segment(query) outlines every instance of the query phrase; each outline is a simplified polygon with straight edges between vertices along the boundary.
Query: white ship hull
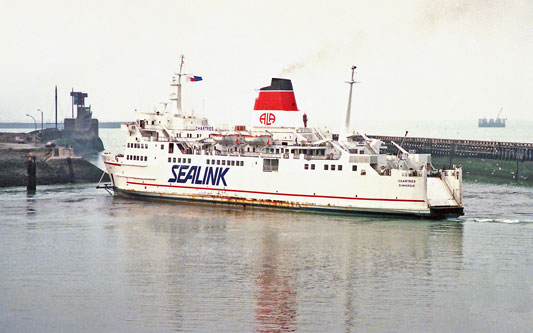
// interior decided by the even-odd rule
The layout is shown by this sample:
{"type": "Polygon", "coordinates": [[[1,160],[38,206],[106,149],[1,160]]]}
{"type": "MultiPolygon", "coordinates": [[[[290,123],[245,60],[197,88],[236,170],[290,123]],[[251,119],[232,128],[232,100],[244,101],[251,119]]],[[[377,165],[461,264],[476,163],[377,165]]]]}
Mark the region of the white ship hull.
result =
{"type": "MultiPolygon", "coordinates": [[[[309,161],[302,159],[287,158],[279,160],[278,171],[263,171],[262,159],[255,157],[196,155],[177,157],[188,162],[179,164],[171,162],[160,164],[141,162],[135,164],[117,163],[112,155],[103,155],[108,172],[112,177],[114,189],[119,193],[152,198],[235,204],[245,206],[260,206],[276,208],[286,208],[311,211],[324,211],[350,213],[402,214],[436,218],[462,215],[462,207],[457,203],[445,182],[461,182],[460,170],[450,171],[448,176],[430,177],[424,172],[409,177],[407,172],[394,170],[389,177],[380,175],[367,163],[350,164],[340,160],[309,161]],[[224,161],[226,165],[222,166],[216,162],[224,161]],[[315,165],[314,170],[309,169],[311,164],[315,165]],[[324,165],[328,165],[328,170],[324,170],[324,165]],[[335,165],[335,170],[331,170],[331,165],[335,165]],[[353,171],[353,166],[357,166],[357,171],[353,171]],[[304,164],[308,164],[307,171],[304,164]],[[339,165],[343,166],[339,172],[339,165]]],[[[150,156],[155,160],[169,161],[167,156],[150,156]]]]}

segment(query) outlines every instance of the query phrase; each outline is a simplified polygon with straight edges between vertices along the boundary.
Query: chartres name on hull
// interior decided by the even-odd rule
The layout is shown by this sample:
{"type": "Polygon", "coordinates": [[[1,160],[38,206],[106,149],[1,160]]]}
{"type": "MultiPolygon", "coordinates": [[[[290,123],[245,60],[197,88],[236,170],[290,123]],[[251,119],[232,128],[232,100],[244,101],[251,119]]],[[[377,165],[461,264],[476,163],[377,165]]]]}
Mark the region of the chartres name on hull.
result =
{"type": "MultiPolygon", "coordinates": [[[[398,146],[398,155],[386,155],[381,141],[355,133],[340,136],[325,130],[307,127],[307,115],[298,110],[291,81],[286,79],[272,78],[271,85],[260,89],[251,117],[251,126],[236,125],[230,130],[215,129],[206,119],[184,112],[181,107],[181,78],[190,76],[182,73],[183,59],[177,81],[171,84],[177,88],[177,93],[171,96],[172,103],[164,109],[150,113],[143,113],[135,123],[123,125],[128,134],[124,152],[118,154],[104,153],[103,159],[112,181],[115,193],[158,198],[258,206],[277,207],[306,210],[351,213],[403,214],[437,218],[462,215],[462,171],[459,166],[448,170],[436,170],[431,166],[431,155],[410,153],[398,146]]],[[[194,76],[195,82],[202,78],[194,76]]]]}

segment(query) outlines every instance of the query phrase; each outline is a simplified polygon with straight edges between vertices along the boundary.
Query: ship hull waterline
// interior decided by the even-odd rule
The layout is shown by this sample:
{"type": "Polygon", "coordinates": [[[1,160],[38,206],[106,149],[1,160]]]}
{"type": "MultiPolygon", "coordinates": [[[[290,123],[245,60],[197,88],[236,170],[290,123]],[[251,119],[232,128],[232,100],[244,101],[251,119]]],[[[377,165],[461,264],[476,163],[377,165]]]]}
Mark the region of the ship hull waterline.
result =
{"type": "Polygon", "coordinates": [[[190,195],[171,195],[162,193],[146,192],[134,190],[123,190],[115,186],[113,189],[116,196],[133,199],[147,199],[155,201],[176,202],[204,205],[222,205],[230,207],[236,207],[273,210],[291,211],[305,213],[325,213],[337,215],[381,216],[390,218],[394,217],[401,218],[409,218],[414,217],[422,219],[440,220],[450,218],[456,218],[464,215],[463,207],[451,206],[444,206],[432,207],[427,211],[422,211],[416,212],[408,210],[394,209],[378,209],[374,208],[325,206],[321,206],[310,204],[306,205],[292,202],[271,200],[263,200],[218,196],[190,195]]]}

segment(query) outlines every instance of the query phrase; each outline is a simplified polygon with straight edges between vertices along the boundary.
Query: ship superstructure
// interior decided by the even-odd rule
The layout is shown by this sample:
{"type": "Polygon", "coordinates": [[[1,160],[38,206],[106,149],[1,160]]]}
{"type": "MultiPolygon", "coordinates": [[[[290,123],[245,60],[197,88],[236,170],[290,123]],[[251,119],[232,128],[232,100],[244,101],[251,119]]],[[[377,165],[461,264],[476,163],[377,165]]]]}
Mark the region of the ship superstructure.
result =
{"type": "Polygon", "coordinates": [[[136,123],[122,125],[128,134],[123,153],[115,154],[106,152],[103,156],[107,171],[111,177],[115,193],[149,198],[283,208],[300,210],[351,213],[403,214],[435,218],[462,215],[462,171],[459,166],[448,170],[436,170],[432,167],[430,154],[411,154],[398,145],[398,155],[386,155],[383,142],[355,132],[340,136],[329,131],[307,126],[307,115],[298,109],[291,81],[287,79],[273,78],[270,85],[260,89],[251,116],[251,126],[237,125],[230,129],[218,129],[210,125],[207,119],[184,112],[181,108],[181,99],[182,59],[177,79],[172,84],[177,90],[171,106],[161,110],[142,114],[136,123]]]}

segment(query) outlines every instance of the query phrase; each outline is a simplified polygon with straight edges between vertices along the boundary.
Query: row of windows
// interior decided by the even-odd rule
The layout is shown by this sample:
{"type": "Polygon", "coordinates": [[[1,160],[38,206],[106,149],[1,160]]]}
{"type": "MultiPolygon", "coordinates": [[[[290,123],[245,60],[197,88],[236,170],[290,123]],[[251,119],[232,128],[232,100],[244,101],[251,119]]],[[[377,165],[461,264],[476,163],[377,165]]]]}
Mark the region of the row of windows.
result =
{"type": "Polygon", "coordinates": [[[277,154],[284,153],[288,153],[290,150],[290,153],[298,155],[300,154],[321,156],[325,156],[325,149],[299,149],[277,148],[266,148],[265,151],[267,153],[273,153],[277,154]]]}
{"type": "MultiPolygon", "coordinates": [[[[334,171],[336,170],[341,171],[343,170],[343,166],[341,165],[331,165],[325,164],[324,166],[324,170],[329,170],[334,171]]],[[[315,164],[304,164],[304,169],[307,170],[315,170],[315,164]]],[[[357,171],[357,165],[352,165],[352,171],[357,171]]]]}
{"type": "MultiPolygon", "coordinates": [[[[213,159],[209,160],[210,159],[206,160],[206,164],[210,165],[237,166],[244,166],[244,161],[224,160],[217,160],[213,159]]],[[[168,157],[168,162],[171,163],[191,163],[191,159],[189,158],[176,158],[168,157]]]]}
{"type": "Polygon", "coordinates": [[[126,155],[127,159],[128,160],[143,161],[147,161],[147,156],[128,155],[126,155]]]}
{"type": "Polygon", "coordinates": [[[191,163],[191,159],[189,158],[173,158],[169,157],[168,160],[169,164],[170,162],[175,163],[191,163]]]}
{"type": "Polygon", "coordinates": [[[148,148],[148,144],[138,143],[128,143],[127,146],[129,148],[135,148],[146,149],[148,148]]]}
{"type": "Polygon", "coordinates": [[[209,160],[209,158],[206,162],[207,164],[218,165],[238,166],[244,166],[244,161],[224,160],[214,160],[216,159],[209,160]]]}
{"type": "MultiPolygon", "coordinates": [[[[191,133],[186,133],[186,137],[189,138],[193,138],[193,134],[191,133]]],[[[201,134],[196,134],[196,138],[200,138],[201,136],[201,134]]],[[[181,138],[182,137],[182,133],[178,133],[178,135],[177,136],[181,138]]]]}

